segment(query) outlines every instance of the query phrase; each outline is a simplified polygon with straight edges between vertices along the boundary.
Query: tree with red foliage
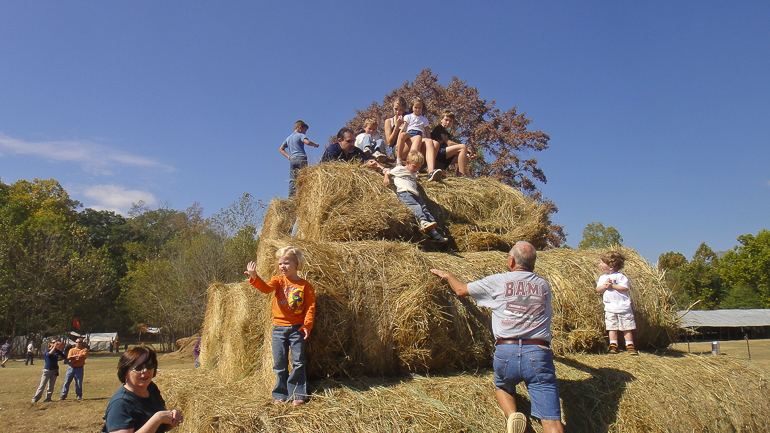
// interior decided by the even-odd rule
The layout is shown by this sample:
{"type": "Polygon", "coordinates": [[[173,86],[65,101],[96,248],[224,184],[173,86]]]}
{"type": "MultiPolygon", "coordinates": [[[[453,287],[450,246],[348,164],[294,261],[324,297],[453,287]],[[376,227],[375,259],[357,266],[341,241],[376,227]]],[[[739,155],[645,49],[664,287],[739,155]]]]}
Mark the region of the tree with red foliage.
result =
{"type": "MultiPolygon", "coordinates": [[[[356,110],[356,116],[346,124],[355,131],[362,131],[365,118],[379,119],[381,129],[385,118],[392,117],[392,103],[400,96],[408,102],[418,95],[426,104],[426,115],[433,125],[437,124],[442,110],[449,109],[456,114],[456,124],[453,135],[473,148],[478,156],[469,166],[469,174],[473,177],[488,176],[520,190],[536,200],[549,206],[551,213],[559,211],[554,203],[544,198],[536,188],[535,181],[546,183],[546,178],[536,158],[523,159],[519,156],[529,151],[538,152],[548,148],[549,135],[539,130],[531,131],[526,128],[532,121],[525,117],[525,113],[519,114],[515,106],[504,113],[495,106],[495,102],[480,98],[478,90],[455,77],[445,86],[438,83],[438,77],[428,68],[417,75],[412,83],[407,82],[387,95],[381,103],[374,102],[365,110],[356,110]]],[[[551,225],[548,240],[549,246],[558,247],[566,241],[563,226],[551,225]]]]}

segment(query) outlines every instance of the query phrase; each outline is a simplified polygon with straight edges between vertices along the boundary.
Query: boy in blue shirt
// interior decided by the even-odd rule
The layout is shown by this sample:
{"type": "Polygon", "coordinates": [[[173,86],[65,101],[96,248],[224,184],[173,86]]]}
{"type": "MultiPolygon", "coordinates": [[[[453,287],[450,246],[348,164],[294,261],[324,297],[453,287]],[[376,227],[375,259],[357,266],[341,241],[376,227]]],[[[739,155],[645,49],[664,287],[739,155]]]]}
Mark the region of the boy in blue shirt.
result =
{"type": "Polygon", "coordinates": [[[310,127],[304,121],[299,120],[294,123],[294,132],[280,145],[279,151],[290,161],[289,199],[294,195],[295,189],[296,174],[298,170],[307,166],[307,156],[305,152],[304,145],[306,144],[310,146],[318,148],[320,145],[311,141],[304,135],[310,127]],[[285,152],[288,147],[289,153],[285,152]]]}

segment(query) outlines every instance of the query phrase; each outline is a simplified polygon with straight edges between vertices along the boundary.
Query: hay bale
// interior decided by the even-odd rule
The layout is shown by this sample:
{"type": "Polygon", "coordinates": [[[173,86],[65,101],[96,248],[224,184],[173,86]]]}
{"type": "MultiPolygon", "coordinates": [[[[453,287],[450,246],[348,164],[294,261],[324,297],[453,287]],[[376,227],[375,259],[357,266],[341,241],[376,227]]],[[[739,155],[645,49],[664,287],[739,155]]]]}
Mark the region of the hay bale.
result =
{"type": "MultiPolygon", "coordinates": [[[[478,308],[472,298],[458,298],[442,280],[429,273],[430,268],[449,269],[464,281],[474,281],[492,274],[506,271],[506,252],[447,253],[423,253],[414,244],[385,241],[337,242],[313,242],[289,238],[261,240],[265,253],[258,264],[258,271],[265,281],[275,274],[274,251],[290,243],[304,251],[308,266],[300,274],[315,286],[317,303],[316,322],[308,346],[308,373],[311,377],[376,375],[390,376],[408,372],[430,373],[463,370],[489,366],[493,349],[489,310],[478,308]]],[[[601,351],[606,347],[602,302],[593,289],[600,272],[598,265],[600,250],[565,250],[540,252],[536,271],[551,283],[554,291],[553,348],[558,355],[577,351],[601,351]]],[[[254,365],[256,340],[262,339],[262,358],[268,365],[258,365],[266,381],[270,376],[270,304],[273,295],[263,295],[246,282],[217,289],[223,294],[210,296],[210,310],[219,312],[219,317],[207,315],[205,327],[223,326],[235,334],[247,332],[246,323],[253,334],[236,336],[217,333],[223,347],[220,352],[229,356],[226,361],[219,355],[219,368],[233,377],[243,377],[254,365]],[[228,311],[222,311],[221,297],[226,297],[228,311]]],[[[665,347],[676,336],[673,304],[658,272],[632,250],[623,248],[628,259],[625,271],[632,280],[632,292],[639,330],[634,336],[638,348],[665,347]]]]}
{"type": "Polygon", "coordinates": [[[297,227],[297,237],[317,241],[350,241],[384,239],[399,240],[419,239],[420,235],[416,221],[411,211],[399,201],[395,194],[382,183],[383,176],[354,164],[338,162],[320,164],[301,170],[297,178],[298,191],[296,195],[298,220],[297,227]]]}
{"type": "MultiPolygon", "coordinates": [[[[382,184],[382,176],[359,166],[343,163],[326,163],[303,169],[298,177],[297,210],[298,217],[297,237],[310,240],[335,242],[369,240],[393,240],[418,242],[424,239],[409,208],[400,202],[392,190],[382,184]]],[[[550,225],[548,207],[531,200],[515,189],[489,178],[474,179],[451,177],[441,182],[428,182],[423,174],[419,183],[423,189],[423,198],[441,228],[450,238],[450,247],[463,251],[508,250],[517,240],[527,240],[538,248],[545,248],[550,225]]]]}
{"type": "MultiPolygon", "coordinates": [[[[227,383],[200,371],[190,370],[161,371],[156,379],[170,407],[180,407],[185,414],[184,431],[241,432],[245,431],[350,433],[367,431],[388,432],[504,431],[504,419],[494,399],[491,369],[468,374],[424,377],[415,375],[397,379],[381,379],[367,378],[311,382],[312,400],[301,409],[287,405],[272,405],[269,393],[256,395],[243,391],[253,386],[251,379],[227,383]]],[[[729,356],[695,356],[672,351],[659,354],[640,353],[640,357],[596,355],[573,355],[555,360],[566,431],[590,433],[695,432],[770,432],[770,395],[768,391],[769,374],[752,363],[729,356]]],[[[529,414],[530,403],[526,388],[519,385],[517,402],[520,410],[529,414]]],[[[531,421],[527,432],[542,432],[539,422],[531,421]]]]}

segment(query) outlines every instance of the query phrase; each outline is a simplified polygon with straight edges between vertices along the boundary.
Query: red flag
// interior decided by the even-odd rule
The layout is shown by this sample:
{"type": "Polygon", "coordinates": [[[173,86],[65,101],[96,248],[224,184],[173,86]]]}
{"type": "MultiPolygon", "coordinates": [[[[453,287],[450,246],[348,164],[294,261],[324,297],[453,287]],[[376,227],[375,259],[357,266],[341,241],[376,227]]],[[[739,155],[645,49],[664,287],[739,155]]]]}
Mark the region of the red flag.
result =
{"type": "Polygon", "coordinates": [[[81,328],[79,321],[78,322],[77,318],[73,318],[72,326],[77,329],[80,330],[81,328]]]}

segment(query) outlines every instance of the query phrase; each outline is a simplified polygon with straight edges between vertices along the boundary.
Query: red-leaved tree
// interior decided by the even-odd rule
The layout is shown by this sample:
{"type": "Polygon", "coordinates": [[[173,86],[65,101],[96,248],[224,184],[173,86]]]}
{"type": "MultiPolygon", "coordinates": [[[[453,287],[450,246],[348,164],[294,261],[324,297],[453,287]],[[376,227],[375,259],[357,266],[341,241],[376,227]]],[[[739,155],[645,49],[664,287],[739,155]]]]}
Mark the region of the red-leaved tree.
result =
{"type": "MultiPolygon", "coordinates": [[[[393,116],[392,103],[401,95],[409,104],[412,98],[420,96],[426,105],[428,118],[433,126],[437,125],[442,111],[448,108],[455,113],[457,123],[452,134],[456,139],[471,146],[479,156],[470,163],[470,175],[491,177],[520,190],[534,199],[550,207],[551,214],[559,211],[554,203],[544,198],[536,186],[535,181],[546,183],[546,177],[535,158],[522,158],[524,154],[531,151],[538,152],[548,148],[549,135],[539,130],[531,131],[526,128],[533,121],[525,117],[525,113],[519,114],[516,107],[504,112],[495,106],[495,102],[480,98],[478,90],[455,77],[447,86],[438,83],[438,77],[428,68],[418,74],[412,83],[406,82],[386,96],[381,103],[374,102],[364,110],[356,110],[356,116],[347,122],[347,126],[358,132],[363,129],[364,120],[368,118],[378,119],[381,130],[384,120],[393,116]]],[[[558,247],[566,241],[563,226],[551,225],[548,242],[550,247],[558,247]]]]}

